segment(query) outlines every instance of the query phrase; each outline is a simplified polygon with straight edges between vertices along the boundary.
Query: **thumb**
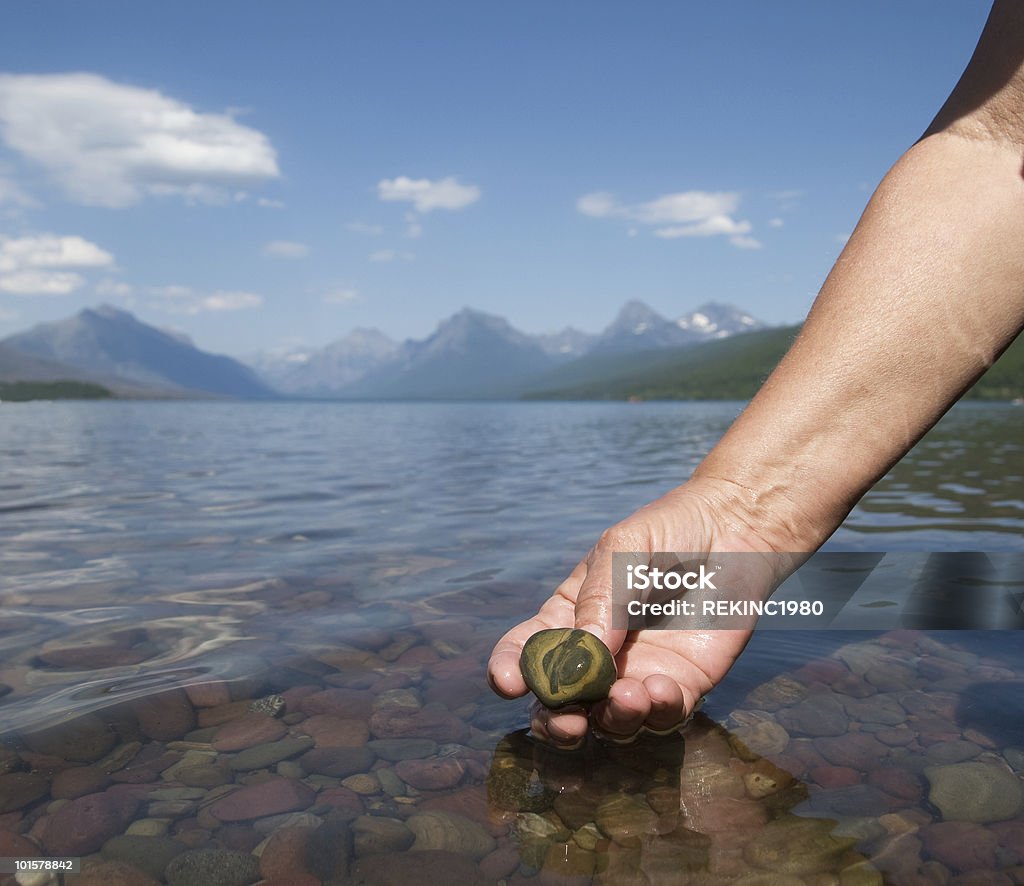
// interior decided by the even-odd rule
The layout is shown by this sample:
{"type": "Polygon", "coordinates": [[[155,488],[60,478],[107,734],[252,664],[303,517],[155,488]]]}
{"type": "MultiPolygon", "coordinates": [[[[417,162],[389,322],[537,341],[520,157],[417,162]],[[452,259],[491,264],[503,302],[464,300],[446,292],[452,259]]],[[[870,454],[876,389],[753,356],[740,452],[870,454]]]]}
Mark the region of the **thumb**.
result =
{"type": "Polygon", "coordinates": [[[613,628],[613,553],[629,552],[637,546],[614,527],[604,533],[598,543],[587,558],[587,571],[578,593],[575,606],[575,627],[595,634],[615,655],[622,646],[627,633],[625,626],[613,628]]]}

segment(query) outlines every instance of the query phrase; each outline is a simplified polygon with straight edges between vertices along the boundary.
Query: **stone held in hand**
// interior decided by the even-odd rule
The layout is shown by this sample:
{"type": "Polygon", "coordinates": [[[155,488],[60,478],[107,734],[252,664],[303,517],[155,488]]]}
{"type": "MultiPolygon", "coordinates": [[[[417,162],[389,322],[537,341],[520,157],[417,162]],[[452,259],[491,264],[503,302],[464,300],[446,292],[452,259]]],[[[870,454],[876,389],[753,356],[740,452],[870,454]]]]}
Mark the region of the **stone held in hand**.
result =
{"type": "Polygon", "coordinates": [[[599,638],[583,630],[565,628],[543,630],[530,637],[524,645],[520,659],[520,668],[527,685],[544,705],[550,708],[559,708],[570,704],[596,702],[605,698],[617,677],[614,659],[610,651],[599,638]]]}

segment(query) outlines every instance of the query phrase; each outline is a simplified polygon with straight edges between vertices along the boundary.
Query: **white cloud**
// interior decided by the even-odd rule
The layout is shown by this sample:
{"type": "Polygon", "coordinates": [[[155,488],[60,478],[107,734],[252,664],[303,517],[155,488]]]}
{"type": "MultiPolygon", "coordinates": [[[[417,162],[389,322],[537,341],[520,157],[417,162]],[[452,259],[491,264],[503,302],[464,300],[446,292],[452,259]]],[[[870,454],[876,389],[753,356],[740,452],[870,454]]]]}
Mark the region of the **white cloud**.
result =
{"type": "Polygon", "coordinates": [[[310,253],[310,249],[308,245],[302,242],[278,240],[266,243],[263,249],[265,255],[279,258],[292,259],[299,259],[307,257],[310,253]]]}
{"type": "MultiPolygon", "coordinates": [[[[690,237],[729,236],[731,243],[739,248],[759,248],[761,244],[748,235],[752,229],[750,222],[733,218],[739,207],[740,195],[735,192],[686,191],[666,194],[647,202],[628,204],[619,203],[609,192],[595,192],[583,195],[577,201],[577,209],[581,214],[596,218],[622,218],[634,223],[656,226],[653,235],[663,239],[690,237]]],[[[628,231],[630,236],[635,236],[636,228],[631,226],[628,231]]]]}
{"type": "Polygon", "coordinates": [[[357,290],[350,288],[340,288],[325,294],[322,299],[325,303],[334,304],[349,304],[361,300],[361,297],[357,290]]]}
{"type": "Polygon", "coordinates": [[[352,231],[370,236],[379,236],[383,234],[383,227],[380,225],[367,223],[359,220],[355,220],[347,224],[347,228],[352,231]]]}
{"type": "Polygon", "coordinates": [[[750,222],[738,222],[727,216],[715,215],[692,224],[655,229],[654,235],[664,239],[670,239],[693,236],[700,237],[720,235],[728,235],[733,236],[747,234],[751,229],[750,222]]]}
{"type": "Polygon", "coordinates": [[[106,297],[129,298],[134,295],[135,289],[131,284],[110,278],[104,278],[96,283],[94,287],[96,294],[102,297],[106,297]]]}
{"type": "Polygon", "coordinates": [[[414,259],[414,254],[410,252],[400,252],[394,249],[380,249],[369,254],[368,260],[372,262],[385,263],[392,262],[400,259],[406,261],[410,261],[414,259]]]}
{"type": "Polygon", "coordinates": [[[84,282],[84,277],[76,271],[113,266],[115,257],[95,244],[78,236],[57,236],[50,233],[16,238],[0,237],[0,291],[20,295],[66,295],[78,289],[84,282]]]}
{"type": "Polygon", "coordinates": [[[84,279],[80,274],[64,271],[22,270],[0,276],[0,291],[17,295],[66,295],[78,289],[84,283],[84,279]]]}
{"type": "Polygon", "coordinates": [[[6,323],[11,322],[19,318],[20,314],[16,311],[0,307],[0,323],[6,323]]]}
{"type": "Polygon", "coordinates": [[[463,185],[453,177],[432,181],[428,179],[412,179],[405,176],[400,176],[396,178],[382,180],[377,184],[379,198],[384,201],[399,201],[412,203],[416,211],[425,214],[435,209],[460,210],[476,202],[481,196],[481,189],[474,185],[463,185]]]}
{"type": "Polygon", "coordinates": [[[209,293],[200,292],[189,286],[174,284],[148,287],[145,292],[160,301],[150,305],[155,309],[174,314],[194,315],[210,312],[224,312],[244,310],[260,307],[265,299],[260,295],[245,291],[232,291],[220,290],[209,293]]]}
{"type": "Polygon", "coordinates": [[[263,297],[254,293],[242,291],[217,291],[202,299],[198,306],[199,310],[217,312],[244,310],[258,307],[263,304],[263,297]]]}
{"type": "Polygon", "coordinates": [[[777,217],[770,219],[768,223],[770,227],[775,228],[781,228],[784,224],[784,219],[777,217]]]}
{"type": "Polygon", "coordinates": [[[9,147],[43,167],[74,201],[89,205],[124,208],[148,196],[175,195],[202,202],[230,201],[229,188],[279,177],[276,153],[265,134],[237,122],[230,114],[202,113],[155,90],[120,84],[93,73],[34,75],[0,75],[0,136],[9,147]]]}
{"type": "Polygon", "coordinates": [[[279,200],[261,197],[256,200],[258,206],[262,208],[279,209],[285,208],[285,203],[279,200]]]}

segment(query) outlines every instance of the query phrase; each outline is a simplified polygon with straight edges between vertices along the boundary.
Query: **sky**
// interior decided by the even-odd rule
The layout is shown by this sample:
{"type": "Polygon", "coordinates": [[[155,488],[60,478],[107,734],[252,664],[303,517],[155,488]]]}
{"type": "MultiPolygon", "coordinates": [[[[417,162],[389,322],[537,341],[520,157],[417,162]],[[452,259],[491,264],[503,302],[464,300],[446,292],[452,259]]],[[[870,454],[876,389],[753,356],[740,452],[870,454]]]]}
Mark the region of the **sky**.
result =
{"type": "Polygon", "coordinates": [[[371,2],[235,0],[140,3],[135,0],[37,0],[0,6],[0,337],[105,302],[131,311],[145,322],[187,333],[203,349],[236,355],[325,345],[357,327],[376,327],[396,339],[426,337],[443,318],[466,306],[501,315],[527,333],[548,332],[570,325],[593,333],[607,325],[624,302],[637,297],[672,319],[708,300],[731,302],[772,324],[801,320],[882,175],[927,127],[971,55],[989,8],[988,0],[866,2],[625,0],[371,2]]]}

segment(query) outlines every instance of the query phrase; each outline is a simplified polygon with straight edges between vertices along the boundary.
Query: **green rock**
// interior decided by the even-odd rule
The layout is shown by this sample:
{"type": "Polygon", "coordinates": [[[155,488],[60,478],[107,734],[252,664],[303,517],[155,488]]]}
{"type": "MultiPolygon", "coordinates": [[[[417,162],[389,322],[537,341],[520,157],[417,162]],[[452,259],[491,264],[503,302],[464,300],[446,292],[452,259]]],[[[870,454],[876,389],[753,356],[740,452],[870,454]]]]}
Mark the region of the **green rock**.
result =
{"type": "Polygon", "coordinates": [[[597,637],[582,630],[565,628],[540,631],[528,639],[523,648],[520,659],[520,666],[525,682],[543,704],[550,708],[557,708],[576,703],[592,703],[604,699],[617,677],[614,659],[610,651],[597,637]]]}
{"type": "Polygon", "coordinates": [[[165,871],[172,859],[185,852],[187,847],[172,838],[164,836],[120,835],[112,838],[103,845],[101,853],[105,860],[126,862],[138,868],[157,880],[163,879],[165,871]]]}
{"type": "Polygon", "coordinates": [[[257,858],[253,854],[234,851],[209,849],[187,851],[173,858],[167,866],[164,877],[170,886],[247,886],[258,881],[261,877],[257,858]]]}

